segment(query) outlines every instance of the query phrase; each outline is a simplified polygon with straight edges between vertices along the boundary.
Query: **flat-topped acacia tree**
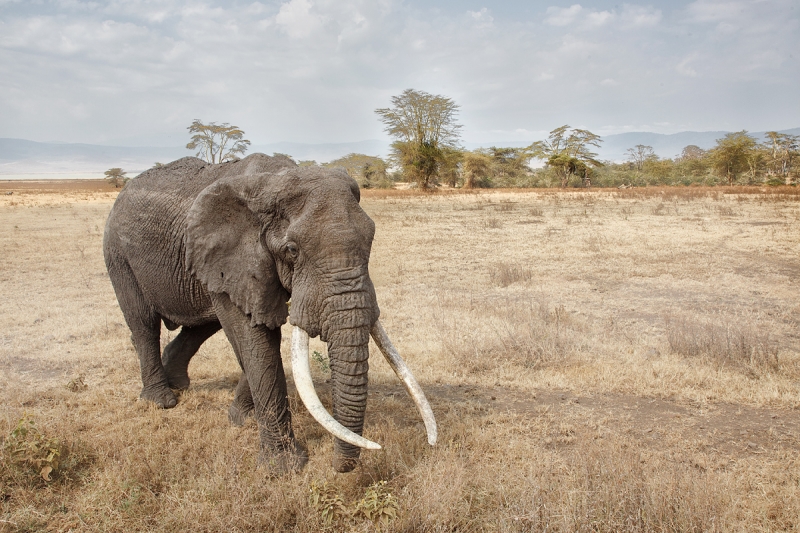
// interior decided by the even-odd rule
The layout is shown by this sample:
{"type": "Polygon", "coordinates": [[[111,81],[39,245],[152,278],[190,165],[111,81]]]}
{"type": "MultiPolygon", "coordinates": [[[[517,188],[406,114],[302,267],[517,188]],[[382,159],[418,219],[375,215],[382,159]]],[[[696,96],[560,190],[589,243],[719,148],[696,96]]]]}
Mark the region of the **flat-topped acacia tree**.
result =
{"type": "Polygon", "coordinates": [[[199,119],[195,119],[187,129],[193,134],[192,139],[185,147],[191,150],[197,150],[196,156],[208,162],[213,164],[235,159],[244,154],[250,144],[249,140],[243,139],[244,131],[227,123],[217,124],[213,122],[206,124],[202,123],[199,119]]]}

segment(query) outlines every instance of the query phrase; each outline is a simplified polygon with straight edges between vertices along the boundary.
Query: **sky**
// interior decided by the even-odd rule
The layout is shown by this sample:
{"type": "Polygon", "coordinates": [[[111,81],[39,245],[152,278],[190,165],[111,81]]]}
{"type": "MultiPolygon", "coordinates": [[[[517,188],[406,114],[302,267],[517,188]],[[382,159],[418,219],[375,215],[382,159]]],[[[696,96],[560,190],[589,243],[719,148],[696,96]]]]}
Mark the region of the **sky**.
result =
{"type": "Polygon", "coordinates": [[[195,119],[236,124],[254,144],[280,142],[329,143],[388,138],[373,110],[390,105],[390,98],[409,88],[450,97],[459,105],[464,143],[534,142],[564,123],[603,135],[633,131],[672,133],[683,131],[781,130],[800,126],[800,3],[796,0],[720,0],[629,2],[355,0],[221,1],[133,0],[101,1],[59,0],[0,0],[0,136],[33,140],[148,146],[174,146],[188,142],[187,126],[195,119]]]}

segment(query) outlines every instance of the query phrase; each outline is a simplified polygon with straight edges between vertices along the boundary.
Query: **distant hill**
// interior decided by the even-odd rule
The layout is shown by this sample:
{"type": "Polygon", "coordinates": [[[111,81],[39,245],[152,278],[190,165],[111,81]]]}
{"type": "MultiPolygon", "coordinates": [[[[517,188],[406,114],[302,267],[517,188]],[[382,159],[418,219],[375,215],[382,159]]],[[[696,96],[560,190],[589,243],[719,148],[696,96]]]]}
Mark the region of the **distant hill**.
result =
{"type": "MultiPolygon", "coordinates": [[[[662,158],[674,158],[680,154],[684,147],[691,145],[695,145],[703,149],[709,149],[716,145],[716,140],[722,138],[728,131],[693,132],[687,131],[674,134],[663,134],[648,132],[632,132],[610,135],[602,137],[603,142],[598,150],[599,160],[619,162],[627,160],[626,150],[640,144],[652,147],[655,153],[662,158]]],[[[532,144],[518,141],[504,142],[500,141],[493,143],[465,143],[466,149],[487,148],[492,146],[503,147],[524,147],[532,144]]],[[[765,132],[747,132],[762,142],[766,139],[765,132]]],[[[800,127],[778,132],[793,135],[800,135],[800,127]]]]}
{"type": "Polygon", "coordinates": [[[72,143],[43,143],[19,139],[0,138],[0,179],[61,179],[75,177],[101,177],[104,171],[113,167],[120,167],[133,175],[153,166],[156,161],[165,163],[190,154],[185,148],[165,147],[122,147],[72,143]]]}
{"type": "MultiPolygon", "coordinates": [[[[133,176],[153,166],[155,162],[166,163],[182,157],[194,155],[193,151],[180,147],[128,147],[70,143],[44,143],[12,138],[0,138],[0,179],[59,179],[101,177],[106,169],[119,166],[133,176]]],[[[388,153],[389,143],[378,139],[348,143],[308,144],[285,142],[251,146],[247,153],[263,152],[271,155],[276,152],[289,154],[297,160],[315,160],[319,162],[328,162],[353,152],[371,155],[384,156],[388,153]]]]}
{"type": "Polygon", "coordinates": [[[367,140],[358,142],[340,143],[310,144],[289,142],[283,142],[261,145],[252,145],[247,153],[261,152],[270,155],[274,153],[284,153],[290,155],[296,160],[313,160],[320,163],[331,161],[352,153],[360,153],[372,156],[385,157],[389,154],[389,141],[367,140]]]}
{"type": "MultiPolygon", "coordinates": [[[[70,143],[44,143],[12,138],[0,138],[0,179],[57,179],[102,177],[104,171],[113,167],[121,167],[133,176],[153,166],[155,162],[164,163],[193,154],[190,150],[178,146],[156,147],[131,147],[70,143]]],[[[705,149],[711,148],[727,131],[709,132],[684,132],[673,134],[661,134],[645,132],[633,132],[605,136],[599,152],[600,159],[610,161],[622,161],[626,159],[625,150],[639,144],[652,146],[656,154],[662,157],[675,158],[685,146],[693,144],[705,149]]],[[[327,162],[351,153],[357,153],[385,157],[389,151],[389,142],[384,140],[367,140],[358,142],[314,144],[283,142],[251,146],[247,153],[260,152],[270,154],[278,152],[287,154],[298,160],[314,160],[318,162],[327,162]]],[[[511,146],[522,147],[531,143],[523,142],[500,142],[493,143],[464,143],[467,149],[495,146],[511,146]]],[[[800,127],[780,132],[800,136],[800,127]]],[[[750,133],[761,141],[765,138],[764,132],[750,133]]]]}

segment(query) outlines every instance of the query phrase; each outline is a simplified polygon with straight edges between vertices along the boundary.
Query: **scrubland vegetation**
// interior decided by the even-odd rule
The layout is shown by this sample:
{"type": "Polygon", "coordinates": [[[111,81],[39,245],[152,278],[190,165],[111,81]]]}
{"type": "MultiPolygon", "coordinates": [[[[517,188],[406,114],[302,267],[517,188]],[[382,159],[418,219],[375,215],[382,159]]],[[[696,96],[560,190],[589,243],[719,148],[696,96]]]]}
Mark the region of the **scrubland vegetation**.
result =
{"type": "MultiPolygon", "coordinates": [[[[438,195],[396,190],[364,191],[362,204],[378,226],[370,266],[385,326],[431,400],[439,425],[439,445],[430,448],[412,404],[374,347],[365,435],[385,448],[362,454],[362,464],[351,474],[333,473],[331,440],[290,393],[297,433],[310,449],[310,462],[301,474],[270,480],[256,465],[258,438],[254,424],[231,428],[226,415],[238,375],[235,357],[221,332],[208,341],[190,366],[192,385],[173,410],[160,410],[136,400],[140,387],[138,363],[102,261],[102,229],[116,192],[16,190],[12,196],[1,195],[0,316],[0,531],[747,531],[800,531],[800,351],[798,347],[798,301],[800,194],[795,187],[653,187],[618,190],[443,190],[438,195]]],[[[328,390],[323,344],[313,342],[315,382],[325,403],[328,390]]]]}

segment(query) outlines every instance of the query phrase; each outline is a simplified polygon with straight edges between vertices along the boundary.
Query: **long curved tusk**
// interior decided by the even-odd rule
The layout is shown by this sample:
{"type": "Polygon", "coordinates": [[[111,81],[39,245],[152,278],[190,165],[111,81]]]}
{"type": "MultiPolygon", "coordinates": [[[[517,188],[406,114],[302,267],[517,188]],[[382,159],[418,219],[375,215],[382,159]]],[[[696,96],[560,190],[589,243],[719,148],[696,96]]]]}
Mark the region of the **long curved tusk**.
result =
{"type": "Polygon", "coordinates": [[[423,419],[426,429],[429,445],[435,445],[438,433],[434,414],[424,393],[412,373],[391,342],[379,320],[378,319],[371,330],[371,335],[389,364],[400,379],[416,405],[423,419]]]}
{"type": "Polygon", "coordinates": [[[297,392],[310,414],[329,432],[335,437],[343,441],[362,448],[377,450],[382,449],[380,445],[352,432],[337,421],[329,414],[319,399],[316,393],[311,376],[309,361],[309,335],[299,327],[295,326],[292,333],[291,352],[292,371],[297,392]]]}

